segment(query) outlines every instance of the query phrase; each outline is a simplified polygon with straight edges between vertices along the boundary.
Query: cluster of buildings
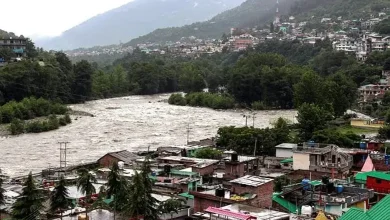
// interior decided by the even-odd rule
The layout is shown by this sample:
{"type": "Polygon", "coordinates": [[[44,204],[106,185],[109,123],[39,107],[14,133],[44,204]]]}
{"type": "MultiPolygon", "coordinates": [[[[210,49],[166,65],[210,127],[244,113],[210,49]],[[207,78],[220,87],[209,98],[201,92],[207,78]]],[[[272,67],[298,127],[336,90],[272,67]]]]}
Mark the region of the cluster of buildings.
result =
{"type": "Polygon", "coordinates": [[[130,53],[134,50],[132,46],[128,46],[121,44],[117,44],[119,45],[101,46],[86,49],[84,48],[77,49],[65,52],[67,56],[71,57],[86,56],[93,56],[108,55],[108,56],[116,54],[125,54],[130,53]]]}
{"type": "MultiPolygon", "coordinates": [[[[358,143],[354,149],[345,149],[329,144],[308,143],[298,144],[286,143],[275,146],[276,152],[276,157],[250,156],[240,155],[233,151],[225,149],[219,158],[214,159],[195,158],[196,152],[206,146],[196,145],[161,147],[153,152],[146,152],[136,153],[125,151],[114,152],[105,154],[94,163],[84,164],[98,180],[96,184],[97,189],[106,183],[112,164],[117,163],[120,169],[120,175],[130,180],[145,162],[145,155],[153,155],[149,162],[152,170],[148,177],[154,181],[153,195],[160,203],[170,199],[179,199],[185,201],[183,205],[177,213],[161,214],[160,219],[212,219],[219,220],[228,219],[232,220],[267,219],[279,220],[290,219],[348,219],[355,213],[361,213],[368,219],[377,219],[376,210],[383,206],[390,205],[390,174],[389,156],[380,152],[388,143],[369,141],[358,143]]],[[[64,167],[45,170],[36,176],[44,189],[52,190],[54,183],[60,174],[66,174],[66,179],[69,183],[70,199],[75,206],[64,214],[66,215],[83,212],[83,196],[72,183],[77,179],[77,167],[64,167]]],[[[9,211],[12,204],[21,192],[21,185],[17,182],[23,178],[14,178],[5,185],[6,205],[0,208],[9,211]]],[[[113,202],[113,198],[105,200],[108,204],[113,202]]],[[[98,198],[97,194],[92,198],[98,198]]]]}

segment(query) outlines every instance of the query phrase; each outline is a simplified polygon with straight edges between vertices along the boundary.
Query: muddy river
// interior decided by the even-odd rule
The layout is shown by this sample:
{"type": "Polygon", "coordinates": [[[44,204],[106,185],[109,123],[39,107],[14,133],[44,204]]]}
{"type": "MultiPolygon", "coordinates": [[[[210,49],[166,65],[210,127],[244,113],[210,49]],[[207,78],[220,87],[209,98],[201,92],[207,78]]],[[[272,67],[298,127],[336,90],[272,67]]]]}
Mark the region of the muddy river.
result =
{"type": "MultiPolygon", "coordinates": [[[[187,142],[187,128],[189,123],[189,137],[190,141],[198,140],[215,136],[219,127],[228,125],[239,126],[245,125],[244,111],[217,111],[205,108],[174,106],[160,100],[167,100],[169,94],[150,96],[134,96],[100,100],[88,102],[84,104],[70,106],[72,109],[92,113],[96,117],[82,116],[71,116],[74,120],[71,124],[54,131],[37,134],[25,134],[18,136],[0,137],[0,168],[6,174],[11,176],[26,175],[29,171],[38,172],[47,167],[59,167],[59,142],[68,141],[67,161],[69,165],[90,162],[94,161],[108,152],[123,150],[136,151],[146,150],[150,145],[150,149],[155,149],[160,146],[183,145],[187,142]]],[[[254,120],[255,127],[267,127],[280,116],[293,121],[296,111],[258,111],[254,120]]],[[[248,125],[252,125],[254,119],[248,118],[248,125]]]]}

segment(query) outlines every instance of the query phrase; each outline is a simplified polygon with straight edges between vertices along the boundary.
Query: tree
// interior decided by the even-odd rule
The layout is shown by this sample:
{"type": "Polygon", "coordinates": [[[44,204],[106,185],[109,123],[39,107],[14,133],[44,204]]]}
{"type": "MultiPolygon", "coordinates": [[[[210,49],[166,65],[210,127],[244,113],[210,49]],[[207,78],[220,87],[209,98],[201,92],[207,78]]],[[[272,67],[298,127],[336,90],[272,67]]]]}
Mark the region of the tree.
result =
{"type": "Polygon", "coordinates": [[[62,215],[64,210],[68,209],[69,205],[68,197],[69,195],[68,190],[66,187],[65,181],[63,176],[61,176],[58,184],[54,189],[51,195],[50,200],[50,212],[53,213],[60,211],[61,215],[61,219],[62,219],[62,215]]]}
{"type": "Polygon", "coordinates": [[[323,80],[319,75],[315,73],[310,71],[303,74],[299,83],[297,83],[294,87],[294,105],[298,108],[305,103],[318,105],[323,106],[325,101],[323,91],[324,91],[323,86],[323,80]]]}
{"type": "MultiPolygon", "coordinates": [[[[102,185],[99,190],[99,195],[96,201],[93,203],[91,208],[94,209],[102,210],[103,209],[110,209],[110,206],[105,202],[106,196],[107,198],[107,193],[105,188],[104,185],[102,185]]],[[[115,217],[114,218],[115,220],[115,217]]]]}
{"type": "Polygon", "coordinates": [[[204,148],[202,148],[195,151],[194,157],[198,158],[207,159],[220,159],[222,155],[222,152],[219,150],[214,148],[208,147],[204,148]]]}
{"type": "Polygon", "coordinates": [[[324,84],[324,89],[323,93],[325,94],[325,99],[330,102],[335,116],[341,116],[345,113],[348,108],[350,108],[355,101],[357,97],[357,87],[355,83],[348,77],[341,73],[337,73],[328,77],[324,84]]]}
{"type": "Polygon", "coordinates": [[[327,121],[331,120],[332,118],[331,114],[327,111],[321,107],[320,108],[319,105],[303,103],[298,110],[298,114],[297,118],[298,122],[299,135],[302,141],[307,141],[311,139],[313,135],[314,132],[320,130],[324,129],[326,126],[327,121]]]}
{"type": "Polygon", "coordinates": [[[131,183],[129,187],[129,193],[128,202],[125,206],[125,214],[133,218],[138,218],[142,216],[144,219],[153,220],[158,220],[157,200],[152,196],[152,188],[153,184],[151,180],[148,175],[151,171],[150,170],[149,162],[145,161],[141,172],[134,175],[132,179],[131,183]]]}
{"type": "Polygon", "coordinates": [[[386,59],[384,64],[383,69],[384,70],[390,71],[390,57],[386,59]]]}
{"type": "Polygon", "coordinates": [[[378,138],[381,140],[385,140],[390,139],[390,125],[386,125],[384,126],[378,130],[378,138]]]}
{"type": "Polygon", "coordinates": [[[0,48],[0,58],[3,58],[4,60],[4,61],[8,62],[12,59],[11,58],[15,56],[14,52],[10,49],[6,48],[0,48]]]}
{"type": "Polygon", "coordinates": [[[111,205],[113,209],[114,213],[114,218],[115,220],[116,211],[121,211],[121,210],[123,206],[126,202],[126,200],[123,194],[128,191],[127,185],[127,181],[122,178],[119,174],[119,168],[117,163],[113,163],[115,164],[112,164],[111,170],[108,176],[107,187],[107,191],[106,193],[108,198],[112,198],[115,200],[114,201],[111,205]]]}
{"type": "Polygon", "coordinates": [[[275,28],[273,22],[270,22],[270,33],[274,33],[275,28]]]}
{"type": "Polygon", "coordinates": [[[92,82],[91,78],[92,78],[93,71],[92,67],[87,61],[83,60],[75,64],[74,69],[75,78],[73,84],[72,89],[74,97],[73,97],[75,102],[83,102],[89,99],[90,96],[92,91],[92,82]]]}
{"type": "Polygon", "coordinates": [[[43,205],[44,200],[45,200],[41,191],[41,190],[36,187],[32,176],[32,173],[30,172],[26,181],[24,182],[21,196],[19,197],[13,205],[12,210],[12,214],[13,218],[18,219],[39,219],[40,213],[44,206],[43,205]]]}
{"type": "Polygon", "coordinates": [[[5,191],[2,187],[3,181],[0,177],[0,205],[4,205],[5,203],[5,198],[4,193],[5,191]]]}
{"type": "Polygon", "coordinates": [[[158,208],[161,213],[164,214],[169,214],[171,215],[171,219],[173,219],[173,213],[175,213],[177,214],[180,209],[183,208],[183,203],[184,201],[180,199],[176,199],[172,198],[161,203],[158,208]]]}
{"type": "Polygon", "coordinates": [[[36,49],[35,45],[32,41],[31,39],[27,38],[26,41],[26,53],[27,57],[32,58],[36,58],[38,55],[38,51],[36,49]]]}
{"type": "Polygon", "coordinates": [[[273,124],[274,128],[275,129],[273,129],[276,136],[276,140],[277,140],[282,143],[287,143],[289,142],[291,138],[290,137],[290,129],[288,123],[285,119],[281,118],[277,118],[279,119],[273,124]]]}
{"type": "Polygon", "coordinates": [[[77,185],[77,188],[81,193],[86,195],[85,198],[85,204],[86,212],[86,216],[88,216],[88,203],[91,202],[91,198],[92,194],[96,193],[96,189],[94,185],[92,184],[96,182],[96,178],[86,169],[83,168],[78,171],[78,177],[76,185],[77,185]]]}

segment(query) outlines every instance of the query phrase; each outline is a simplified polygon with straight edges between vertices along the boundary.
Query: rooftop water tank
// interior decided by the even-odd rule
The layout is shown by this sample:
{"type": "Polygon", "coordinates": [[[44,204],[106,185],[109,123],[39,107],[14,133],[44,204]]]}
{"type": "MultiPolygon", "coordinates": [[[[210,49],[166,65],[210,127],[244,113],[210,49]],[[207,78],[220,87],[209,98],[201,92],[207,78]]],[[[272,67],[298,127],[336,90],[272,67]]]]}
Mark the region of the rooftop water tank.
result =
{"type": "Polygon", "coordinates": [[[301,184],[303,185],[303,189],[305,190],[309,190],[310,188],[310,180],[305,178],[305,179],[302,180],[301,184]]]}
{"type": "Polygon", "coordinates": [[[313,209],[312,207],[307,205],[303,205],[301,209],[301,214],[304,216],[310,217],[312,215],[313,209]]]}
{"type": "Polygon", "coordinates": [[[119,161],[118,164],[119,169],[122,170],[124,169],[124,162],[123,161],[119,161]]]}
{"type": "Polygon", "coordinates": [[[336,189],[337,191],[337,193],[342,193],[343,191],[343,185],[337,185],[336,189]]]}

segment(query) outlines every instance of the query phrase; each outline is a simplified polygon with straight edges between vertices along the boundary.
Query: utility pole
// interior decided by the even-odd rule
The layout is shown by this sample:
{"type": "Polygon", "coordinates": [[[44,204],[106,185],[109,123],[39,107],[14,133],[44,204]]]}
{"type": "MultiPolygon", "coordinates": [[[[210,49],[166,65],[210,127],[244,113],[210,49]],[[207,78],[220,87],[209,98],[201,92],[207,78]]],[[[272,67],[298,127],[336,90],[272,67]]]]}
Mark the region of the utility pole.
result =
{"type": "Polygon", "coordinates": [[[255,138],[255,142],[254,151],[253,155],[256,156],[257,144],[257,140],[259,139],[255,138]]]}
{"type": "Polygon", "coordinates": [[[190,125],[188,121],[187,132],[187,145],[189,145],[189,139],[190,129],[190,125]]]}
{"type": "Polygon", "coordinates": [[[60,170],[65,169],[67,164],[67,144],[70,142],[58,142],[60,145],[60,170]]]}

